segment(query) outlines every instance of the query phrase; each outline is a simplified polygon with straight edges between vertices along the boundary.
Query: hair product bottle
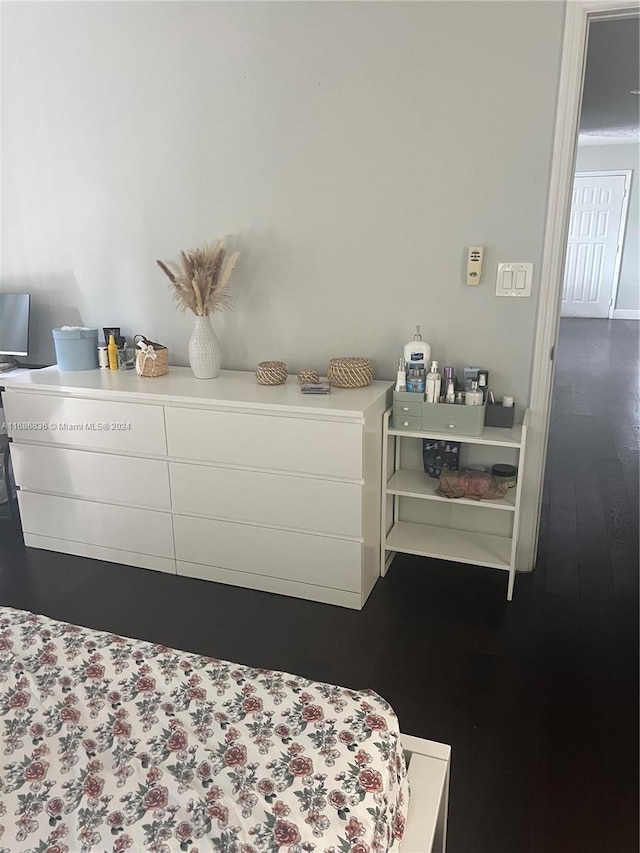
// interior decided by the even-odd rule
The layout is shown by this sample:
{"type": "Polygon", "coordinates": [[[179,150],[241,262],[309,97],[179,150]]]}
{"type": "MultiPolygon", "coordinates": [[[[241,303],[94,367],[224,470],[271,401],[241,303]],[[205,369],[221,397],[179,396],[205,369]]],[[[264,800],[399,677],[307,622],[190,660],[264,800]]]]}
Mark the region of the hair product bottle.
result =
{"type": "Polygon", "coordinates": [[[108,354],[109,368],[111,370],[118,370],[119,366],[118,361],[118,348],[115,337],[112,333],[109,337],[109,341],[107,349],[108,354]]]}

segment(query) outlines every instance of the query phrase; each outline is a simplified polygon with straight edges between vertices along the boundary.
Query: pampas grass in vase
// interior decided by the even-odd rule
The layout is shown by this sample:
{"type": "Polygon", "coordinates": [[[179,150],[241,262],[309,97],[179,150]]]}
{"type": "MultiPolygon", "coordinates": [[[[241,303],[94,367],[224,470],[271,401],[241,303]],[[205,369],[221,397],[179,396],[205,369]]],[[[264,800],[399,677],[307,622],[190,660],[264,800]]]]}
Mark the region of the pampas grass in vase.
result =
{"type": "Polygon", "coordinates": [[[231,305],[231,298],[228,288],[230,278],[239,256],[237,252],[228,256],[223,240],[219,239],[211,243],[190,251],[182,251],[178,262],[157,260],[157,263],[170,280],[174,298],[183,310],[189,309],[195,314],[195,322],[188,349],[190,365],[195,377],[201,379],[215,378],[219,374],[221,355],[220,342],[211,325],[210,315],[231,305]]]}

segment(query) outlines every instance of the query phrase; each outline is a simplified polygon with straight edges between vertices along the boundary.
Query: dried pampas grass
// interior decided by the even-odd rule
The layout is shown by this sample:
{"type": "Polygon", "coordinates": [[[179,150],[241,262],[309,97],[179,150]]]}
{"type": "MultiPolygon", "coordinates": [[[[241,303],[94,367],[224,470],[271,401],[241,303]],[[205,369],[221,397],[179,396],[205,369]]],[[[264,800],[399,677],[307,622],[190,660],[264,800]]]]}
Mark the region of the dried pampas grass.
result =
{"type": "Polygon", "coordinates": [[[228,257],[222,238],[191,251],[182,251],[178,262],[157,260],[157,263],[170,280],[173,291],[174,298],[184,310],[189,309],[197,316],[206,316],[231,305],[231,296],[228,290],[228,283],[239,256],[237,252],[228,257]]]}

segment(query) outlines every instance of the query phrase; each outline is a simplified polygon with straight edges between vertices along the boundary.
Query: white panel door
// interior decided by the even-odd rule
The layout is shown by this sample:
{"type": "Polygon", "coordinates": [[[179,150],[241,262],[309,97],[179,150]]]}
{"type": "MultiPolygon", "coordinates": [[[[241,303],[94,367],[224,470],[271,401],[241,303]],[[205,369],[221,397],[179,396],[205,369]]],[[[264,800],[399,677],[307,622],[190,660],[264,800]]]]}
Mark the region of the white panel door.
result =
{"type": "Polygon", "coordinates": [[[562,297],[561,316],[573,317],[607,318],[614,289],[617,266],[618,243],[623,212],[626,179],[624,175],[612,175],[594,176],[576,173],[574,180],[564,283],[562,297]]]}

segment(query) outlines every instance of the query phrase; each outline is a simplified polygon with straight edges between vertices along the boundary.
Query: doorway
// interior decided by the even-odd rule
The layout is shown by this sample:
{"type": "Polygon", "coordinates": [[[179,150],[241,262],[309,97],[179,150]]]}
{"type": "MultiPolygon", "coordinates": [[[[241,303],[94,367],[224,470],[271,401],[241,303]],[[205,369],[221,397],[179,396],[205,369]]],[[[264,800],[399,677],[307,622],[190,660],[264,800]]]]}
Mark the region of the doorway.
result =
{"type": "Polygon", "coordinates": [[[561,317],[608,318],[613,317],[623,247],[631,172],[603,172],[576,172],[573,185],[561,310],[561,317]]]}
{"type": "MultiPolygon", "coordinates": [[[[549,433],[556,350],[560,325],[560,312],[573,178],[577,170],[617,169],[621,163],[579,165],[578,135],[586,74],[587,48],[591,46],[593,32],[598,25],[622,21],[634,21],[637,34],[639,5],[633,0],[577,0],[566,4],[563,49],[544,246],[541,269],[540,294],[536,324],[530,402],[530,423],[527,458],[523,467],[522,510],[517,560],[520,570],[534,569],[538,549],[547,445],[549,433]]],[[[627,303],[627,294],[637,301],[637,275],[626,282],[626,271],[619,286],[618,301],[613,316],[625,320],[640,316],[640,312],[627,303]]],[[[635,136],[627,140],[637,145],[638,88],[637,81],[638,60],[631,59],[631,82],[623,92],[625,108],[636,117],[635,136]]],[[[620,98],[603,98],[605,104],[619,106],[620,98]]],[[[615,58],[624,54],[618,47],[608,55],[615,58]]],[[[638,39],[636,34],[631,44],[637,55],[638,39]]],[[[631,242],[628,234],[627,253],[637,258],[637,251],[628,253],[631,242]]],[[[623,167],[637,169],[636,161],[623,167]]],[[[619,136],[627,131],[620,129],[619,136]]]]}

